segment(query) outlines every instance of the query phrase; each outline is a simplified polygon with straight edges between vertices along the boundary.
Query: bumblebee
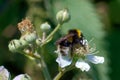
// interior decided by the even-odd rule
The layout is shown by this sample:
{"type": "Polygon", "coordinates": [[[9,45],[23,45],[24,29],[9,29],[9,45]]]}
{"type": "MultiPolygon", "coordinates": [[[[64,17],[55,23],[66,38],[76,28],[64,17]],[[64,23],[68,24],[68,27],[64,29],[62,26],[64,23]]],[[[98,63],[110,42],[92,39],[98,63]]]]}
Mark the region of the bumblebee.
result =
{"type": "Polygon", "coordinates": [[[85,40],[83,35],[81,31],[77,29],[71,29],[73,30],[69,30],[68,34],[65,36],[59,39],[56,43],[58,45],[59,45],[63,46],[68,47],[75,44],[80,44],[81,46],[85,46],[85,44],[84,40],[85,40]]]}
{"type": "Polygon", "coordinates": [[[63,49],[67,47],[69,47],[71,50],[72,52],[74,48],[79,47],[83,47],[85,50],[87,43],[87,41],[84,37],[82,33],[79,29],[72,29],[70,30],[69,30],[67,35],[61,38],[57,41],[56,40],[56,44],[60,46],[62,54],[63,53],[64,55],[64,53],[63,49]]]}

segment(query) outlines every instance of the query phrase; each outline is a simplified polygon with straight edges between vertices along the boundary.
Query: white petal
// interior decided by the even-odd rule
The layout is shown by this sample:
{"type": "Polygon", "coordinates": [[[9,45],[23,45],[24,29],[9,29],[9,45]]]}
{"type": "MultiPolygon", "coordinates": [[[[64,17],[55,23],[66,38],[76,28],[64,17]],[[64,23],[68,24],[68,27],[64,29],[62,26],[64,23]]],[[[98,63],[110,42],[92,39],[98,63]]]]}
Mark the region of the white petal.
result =
{"type": "Polygon", "coordinates": [[[24,74],[21,74],[17,76],[12,80],[21,80],[22,77],[24,77],[24,74]]]}
{"type": "Polygon", "coordinates": [[[26,74],[21,74],[17,76],[12,80],[31,80],[30,76],[26,74]]]}
{"type": "Polygon", "coordinates": [[[0,66],[0,79],[4,80],[8,80],[10,76],[10,73],[8,71],[4,66],[0,66]]]}
{"type": "Polygon", "coordinates": [[[72,62],[73,61],[69,58],[64,56],[59,56],[56,60],[56,61],[59,65],[62,69],[63,68],[70,65],[72,62]]]}
{"type": "Polygon", "coordinates": [[[90,67],[89,64],[83,61],[77,61],[75,65],[76,67],[81,69],[83,71],[89,71],[90,67]]]}
{"type": "Polygon", "coordinates": [[[58,54],[58,58],[56,59],[56,61],[62,69],[63,68],[70,65],[72,63],[72,60],[70,55],[70,48],[69,47],[60,48],[60,46],[58,46],[57,50],[55,51],[58,54]],[[61,51],[63,51],[61,52],[61,51]],[[65,54],[63,55],[63,54],[65,54]],[[63,53],[62,52],[63,52],[63,53]]]}
{"type": "Polygon", "coordinates": [[[105,62],[104,61],[104,57],[96,56],[95,56],[91,54],[92,55],[86,55],[87,60],[88,60],[93,63],[96,64],[105,62]]]}

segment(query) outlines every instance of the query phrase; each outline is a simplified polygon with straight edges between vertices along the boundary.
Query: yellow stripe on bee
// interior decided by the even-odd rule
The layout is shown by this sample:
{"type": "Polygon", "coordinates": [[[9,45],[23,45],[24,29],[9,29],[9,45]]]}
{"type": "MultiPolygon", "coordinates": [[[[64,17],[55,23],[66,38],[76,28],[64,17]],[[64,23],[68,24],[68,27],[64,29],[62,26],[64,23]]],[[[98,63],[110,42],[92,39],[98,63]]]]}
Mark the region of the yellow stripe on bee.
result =
{"type": "Polygon", "coordinates": [[[79,37],[81,37],[81,31],[77,29],[76,32],[77,30],[78,36],[79,37]]]}

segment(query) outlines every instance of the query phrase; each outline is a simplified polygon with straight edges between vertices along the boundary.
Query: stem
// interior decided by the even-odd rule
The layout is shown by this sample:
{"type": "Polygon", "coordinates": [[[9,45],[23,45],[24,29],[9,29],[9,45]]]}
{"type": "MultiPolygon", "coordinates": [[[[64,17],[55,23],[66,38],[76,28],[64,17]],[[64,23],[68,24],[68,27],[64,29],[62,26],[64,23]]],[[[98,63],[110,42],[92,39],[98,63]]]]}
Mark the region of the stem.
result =
{"type": "Polygon", "coordinates": [[[44,51],[44,45],[43,48],[42,46],[40,50],[40,46],[37,50],[37,52],[41,53],[41,58],[39,59],[39,63],[37,64],[41,64],[41,69],[43,73],[45,80],[51,80],[50,74],[49,74],[47,66],[44,60],[44,55],[43,57],[44,51]]]}
{"type": "Polygon", "coordinates": [[[37,55],[32,54],[34,53],[29,54],[24,52],[25,51],[18,51],[19,53],[25,56],[31,60],[36,59],[40,59],[41,57],[41,56],[37,54],[37,55]]]}
{"type": "Polygon", "coordinates": [[[46,37],[46,32],[43,32],[42,39],[44,41],[46,37]]]}
{"type": "Polygon", "coordinates": [[[60,80],[61,77],[68,71],[72,70],[74,67],[73,65],[72,65],[68,67],[59,71],[59,73],[57,74],[53,80],[60,80]]]}
{"type": "Polygon", "coordinates": [[[42,60],[42,56],[41,58],[37,59],[36,60],[37,65],[40,67],[43,73],[45,80],[51,80],[51,78],[48,71],[47,67],[43,59],[42,60]]]}
{"type": "Polygon", "coordinates": [[[60,71],[57,75],[53,80],[58,80],[62,77],[65,72],[60,71]]]}
{"type": "Polygon", "coordinates": [[[54,35],[55,32],[56,34],[56,32],[59,28],[61,25],[62,24],[58,24],[56,28],[49,34],[51,35],[48,35],[47,39],[46,37],[46,41],[54,35]]]}
{"type": "Polygon", "coordinates": [[[61,24],[58,24],[56,28],[49,34],[45,40],[41,45],[41,48],[46,42],[46,41],[50,39],[56,32],[59,28],[60,28],[61,24]]]}

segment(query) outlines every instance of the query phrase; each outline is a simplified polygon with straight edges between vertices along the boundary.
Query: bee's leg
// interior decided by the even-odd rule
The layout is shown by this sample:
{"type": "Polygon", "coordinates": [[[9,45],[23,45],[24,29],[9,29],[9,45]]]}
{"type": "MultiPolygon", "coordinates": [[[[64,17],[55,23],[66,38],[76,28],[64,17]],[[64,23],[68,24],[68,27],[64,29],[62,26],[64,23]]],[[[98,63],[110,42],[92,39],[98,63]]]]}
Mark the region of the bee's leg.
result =
{"type": "Polygon", "coordinates": [[[74,44],[72,44],[71,43],[70,48],[71,52],[70,50],[71,56],[73,56],[74,47],[73,49],[74,44]]]}

